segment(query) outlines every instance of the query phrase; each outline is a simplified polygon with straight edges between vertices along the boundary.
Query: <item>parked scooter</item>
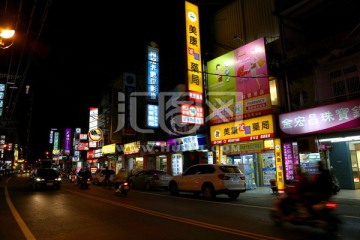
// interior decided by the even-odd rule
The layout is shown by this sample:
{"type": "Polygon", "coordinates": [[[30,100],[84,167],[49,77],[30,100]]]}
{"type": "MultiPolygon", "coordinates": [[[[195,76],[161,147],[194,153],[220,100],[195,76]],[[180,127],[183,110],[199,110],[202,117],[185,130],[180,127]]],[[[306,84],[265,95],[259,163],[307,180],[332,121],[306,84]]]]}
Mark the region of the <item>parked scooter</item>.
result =
{"type": "Polygon", "coordinates": [[[127,196],[129,190],[130,190],[129,184],[126,180],[125,182],[115,182],[114,187],[114,194],[117,196],[127,196]]]}
{"type": "Polygon", "coordinates": [[[333,201],[322,201],[311,206],[311,211],[307,208],[301,203],[294,201],[285,194],[283,194],[274,201],[273,206],[270,212],[270,217],[275,224],[279,226],[286,222],[296,225],[302,225],[314,227],[323,229],[329,234],[333,234],[337,232],[340,226],[341,221],[334,211],[337,209],[337,202],[333,201]]]}

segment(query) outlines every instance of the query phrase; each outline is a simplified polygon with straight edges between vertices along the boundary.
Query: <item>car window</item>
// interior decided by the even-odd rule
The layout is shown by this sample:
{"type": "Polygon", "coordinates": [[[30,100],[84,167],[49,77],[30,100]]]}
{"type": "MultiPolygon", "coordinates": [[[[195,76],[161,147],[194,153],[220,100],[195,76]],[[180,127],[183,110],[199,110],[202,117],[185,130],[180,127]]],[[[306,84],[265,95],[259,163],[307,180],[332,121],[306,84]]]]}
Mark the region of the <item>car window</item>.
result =
{"type": "Polygon", "coordinates": [[[227,173],[239,173],[243,174],[242,173],[238,167],[236,166],[220,166],[221,171],[227,173]]]}
{"type": "Polygon", "coordinates": [[[56,178],[58,175],[56,171],[55,170],[47,169],[38,169],[37,174],[39,176],[45,177],[48,178],[56,178]]]}
{"type": "Polygon", "coordinates": [[[184,175],[192,175],[201,173],[201,171],[200,166],[192,166],[188,168],[184,173],[184,175]]]}
{"type": "Polygon", "coordinates": [[[210,174],[215,172],[215,170],[213,166],[209,165],[203,165],[205,166],[201,166],[201,174],[210,174]]]}

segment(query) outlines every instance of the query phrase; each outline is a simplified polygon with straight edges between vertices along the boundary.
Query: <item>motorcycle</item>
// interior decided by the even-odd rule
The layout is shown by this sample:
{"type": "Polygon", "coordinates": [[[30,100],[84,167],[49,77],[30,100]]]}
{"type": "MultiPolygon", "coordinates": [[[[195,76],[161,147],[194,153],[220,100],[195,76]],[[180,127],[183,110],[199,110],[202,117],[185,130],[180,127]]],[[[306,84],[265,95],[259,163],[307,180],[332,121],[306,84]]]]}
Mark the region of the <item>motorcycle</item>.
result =
{"type": "Polygon", "coordinates": [[[73,183],[74,182],[77,180],[77,177],[75,173],[71,172],[68,176],[69,182],[73,183]]]}
{"type": "Polygon", "coordinates": [[[272,209],[270,211],[270,217],[275,224],[275,225],[279,226],[286,222],[291,224],[298,225],[309,226],[324,229],[327,233],[332,234],[336,233],[340,227],[341,221],[334,211],[338,208],[337,203],[338,202],[329,200],[327,201],[321,201],[310,206],[311,209],[305,207],[305,205],[294,200],[288,197],[285,193],[274,201],[272,209]]]}
{"type": "Polygon", "coordinates": [[[80,176],[78,176],[78,182],[80,189],[88,189],[91,184],[91,178],[87,178],[80,176]]]}
{"type": "Polygon", "coordinates": [[[129,184],[126,180],[125,182],[115,182],[114,187],[114,194],[117,196],[127,196],[129,190],[130,190],[129,184]]]}

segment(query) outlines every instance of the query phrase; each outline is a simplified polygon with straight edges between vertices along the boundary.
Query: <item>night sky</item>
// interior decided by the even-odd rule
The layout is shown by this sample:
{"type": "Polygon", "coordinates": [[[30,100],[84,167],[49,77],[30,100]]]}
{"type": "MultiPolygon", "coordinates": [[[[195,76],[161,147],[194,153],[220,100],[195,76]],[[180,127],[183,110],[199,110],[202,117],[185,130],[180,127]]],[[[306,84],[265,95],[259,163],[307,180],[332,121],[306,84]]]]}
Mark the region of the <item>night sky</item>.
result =
{"type": "MultiPolygon", "coordinates": [[[[78,127],[87,128],[88,124],[89,107],[98,105],[101,93],[110,81],[115,79],[125,71],[136,72],[142,67],[146,58],[146,44],[153,41],[159,44],[160,53],[160,74],[164,75],[163,87],[168,88],[174,83],[183,81],[185,48],[184,11],[182,0],[163,1],[159,0],[139,2],[135,1],[84,1],[62,0],[60,1],[26,1],[17,30],[18,36],[12,51],[17,52],[17,56],[12,64],[11,72],[16,72],[16,66],[20,66],[26,77],[23,86],[23,93],[26,85],[30,85],[31,95],[20,95],[16,108],[17,124],[22,127],[19,134],[25,139],[29,136],[30,146],[36,154],[45,148],[50,128],[78,127]],[[26,68],[28,59],[31,59],[29,69],[26,68]],[[26,132],[30,124],[30,135],[26,132]],[[31,19],[31,11],[35,12],[31,19]]],[[[207,13],[219,8],[224,1],[211,0],[205,1],[193,1],[199,3],[202,36],[206,36],[206,31],[207,13]]],[[[9,64],[1,64],[2,72],[7,71],[9,64]]],[[[14,10],[18,7],[17,1],[10,1],[14,10]]],[[[11,10],[10,5],[7,10],[11,10]]]]}

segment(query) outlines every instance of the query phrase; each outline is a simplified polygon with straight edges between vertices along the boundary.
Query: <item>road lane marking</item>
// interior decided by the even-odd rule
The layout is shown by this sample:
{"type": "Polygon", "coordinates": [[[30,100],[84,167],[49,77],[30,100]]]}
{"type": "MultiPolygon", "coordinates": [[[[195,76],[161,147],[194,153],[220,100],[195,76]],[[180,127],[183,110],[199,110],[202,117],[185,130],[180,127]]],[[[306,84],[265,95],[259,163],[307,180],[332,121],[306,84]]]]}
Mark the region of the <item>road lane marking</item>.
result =
{"type": "MultiPolygon", "coordinates": [[[[8,192],[7,186],[6,184],[4,188],[5,192],[5,195],[7,203],[13,215],[21,230],[27,240],[36,240],[36,239],[27,226],[17,211],[12,202],[8,192]]],[[[7,183],[12,178],[8,178],[6,182],[7,183]]]]}
{"type": "Polygon", "coordinates": [[[278,238],[259,234],[254,233],[226,227],[197,221],[191,219],[179,217],[172,215],[162,213],[134,206],[129,205],[98,197],[67,189],[65,190],[88,198],[118,206],[122,207],[136,211],[159,217],[164,218],[175,221],[184,223],[201,227],[206,228],[213,230],[218,231],[229,233],[234,235],[246,237],[250,239],[263,240],[282,240],[282,238],[278,238]]]}

